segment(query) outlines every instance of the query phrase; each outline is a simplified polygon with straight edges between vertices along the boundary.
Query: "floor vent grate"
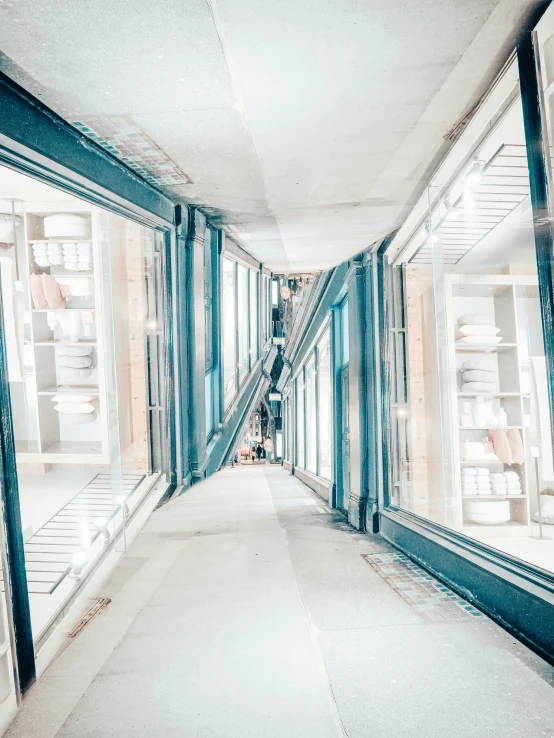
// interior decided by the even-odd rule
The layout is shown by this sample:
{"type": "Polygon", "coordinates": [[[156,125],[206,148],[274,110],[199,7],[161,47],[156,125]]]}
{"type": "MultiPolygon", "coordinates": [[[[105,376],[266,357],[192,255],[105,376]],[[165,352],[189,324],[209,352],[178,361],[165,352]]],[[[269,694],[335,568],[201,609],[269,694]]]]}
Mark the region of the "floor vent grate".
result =
{"type": "Polygon", "coordinates": [[[482,617],[482,613],[448,587],[434,577],[404,554],[398,553],[376,553],[361,555],[367,562],[389,585],[408,604],[427,622],[458,621],[482,617]]]}
{"type": "Polygon", "coordinates": [[[69,638],[75,638],[89,624],[91,620],[109,606],[111,599],[99,597],[93,600],[93,603],[87,612],[82,617],[68,635],[69,638]]]}

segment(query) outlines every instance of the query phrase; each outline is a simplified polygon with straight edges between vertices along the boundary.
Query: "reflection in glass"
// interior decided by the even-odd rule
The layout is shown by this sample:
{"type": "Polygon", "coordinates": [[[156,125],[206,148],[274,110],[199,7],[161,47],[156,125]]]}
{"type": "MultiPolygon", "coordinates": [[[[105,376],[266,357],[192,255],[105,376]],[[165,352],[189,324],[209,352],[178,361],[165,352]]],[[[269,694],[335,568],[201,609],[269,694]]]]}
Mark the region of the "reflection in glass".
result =
{"type": "Polygon", "coordinates": [[[224,257],[222,261],[222,313],[224,317],[222,324],[224,400],[224,407],[227,409],[237,393],[237,377],[236,373],[237,357],[236,336],[237,332],[235,306],[235,272],[236,266],[234,261],[224,257]]]}
{"type": "Polygon", "coordinates": [[[258,273],[249,269],[249,300],[250,306],[249,310],[250,320],[250,348],[251,366],[259,357],[259,346],[258,323],[259,306],[258,295],[258,273]]]}
{"type": "Polygon", "coordinates": [[[318,382],[319,410],[318,414],[319,426],[319,475],[327,479],[331,480],[332,438],[332,408],[331,375],[330,331],[328,327],[324,332],[318,346],[318,382]]]}
{"type": "Polygon", "coordinates": [[[302,369],[296,381],[296,400],[295,404],[296,410],[296,454],[297,452],[296,464],[301,467],[305,468],[305,454],[304,409],[304,392],[303,369],[302,369]]]}
{"type": "Polygon", "coordinates": [[[165,242],[162,234],[103,210],[11,170],[0,168],[0,197],[11,192],[11,199],[0,200],[0,272],[10,394],[13,414],[23,532],[34,638],[40,638],[74,589],[74,585],[91,571],[106,546],[115,539],[119,548],[124,548],[126,521],[167,467],[164,318],[165,314],[165,242]]]}
{"type": "Polygon", "coordinates": [[[526,151],[521,104],[518,98],[498,121],[447,193],[431,188],[428,199],[432,204],[432,213],[389,271],[386,289],[389,302],[389,354],[392,371],[391,404],[392,503],[544,568],[553,569],[554,542],[547,540],[550,525],[554,525],[554,480],[551,424],[526,151]]]}
{"type": "Polygon", "coordinates": [[[248,285],[248,269],[241,264],[237,264],[237,287],[238,315],[238,368],[239,386],[247,376],[249,369],[249,358],[248,354],[249,348],[249,329],[248,310],[249,306],[248,285]]]}
{"type": "Polygon", "coordinates": [[[305,435],[306,441],[306,469],[314,473],[317,471],[316,464],[317,433],[316,424],[316,378],[315,357],[312,355],[306,366],[305,374],[306,380],[306,431],[305,435]]]}

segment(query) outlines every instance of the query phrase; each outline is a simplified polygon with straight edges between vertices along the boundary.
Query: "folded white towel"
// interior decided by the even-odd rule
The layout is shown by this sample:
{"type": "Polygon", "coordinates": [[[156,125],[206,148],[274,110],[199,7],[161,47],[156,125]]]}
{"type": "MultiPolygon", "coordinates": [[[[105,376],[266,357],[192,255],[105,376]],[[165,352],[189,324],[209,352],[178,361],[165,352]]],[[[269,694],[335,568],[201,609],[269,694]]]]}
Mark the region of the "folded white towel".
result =
{"type": "Polygon", "coordinates": [[[475,381],[480,382],[490,382],[494,384],[498,384],[498,375],[495,371],[481,370],[465,370],[462,375],[463,382],[471,382],[475,381]]]}
{"type": "Polygon", "coordinates": [[[520,481],[520,477],[519,476],[516,472],[512,471],[507,471],[503,473],[506,478],[506,479],[520,481]]]}
{"type": "Polygon", "coordinates": [[[477,476],[477,468],[475,467],[466,467],[462,468],[462,476],[473,477],[473,476],[477,476]]]}
{"type": "Polygon", "coordinates": [[[478,476],[485,476],[490,477],[490,469],[489,469],[485,467],[476,467],[477,475],[478,476]]]}
{"type": "Polygon", "coordinates": [[[475,313],[471,314],[465,314],[459,317],[457,323],[459,326],[468,325],[492,325],[494,322],[493,316],[484,314],[475,313]]]}
{"type": "Polygon", "coordinates": [[[465,360],[462,365],[461,368],[462,371],[469,370],[473,370],[496,371],[496,366],[494,360],[485,356],[481,357],[476,357],[472,359],[465,360]]]}
{"type": "Polygon", "coordinates": [[[472,393],[495,394],[498,390],[498,383],[477,381],[473,381],[468,383],[464,383],[461,388],[461,393],[472,393]]]}
{"type": "Polygon", "coordinates": [[[494,336],[500,332],[500,329],[493,325],[479,324],[464,324],[466,325],[459,326],[458,329],[459,334],[467,336],[488,335],[494,336]]]}

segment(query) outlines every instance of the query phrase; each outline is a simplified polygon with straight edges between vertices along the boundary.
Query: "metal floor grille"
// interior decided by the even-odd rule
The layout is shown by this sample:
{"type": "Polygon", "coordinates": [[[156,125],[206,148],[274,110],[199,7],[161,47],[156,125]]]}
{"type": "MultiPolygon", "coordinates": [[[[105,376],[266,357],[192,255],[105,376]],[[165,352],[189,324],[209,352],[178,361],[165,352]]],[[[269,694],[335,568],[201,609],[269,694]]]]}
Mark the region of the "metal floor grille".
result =
{"type": "Polygon", "coordinates": [[[405,601],[425,620],[429,622],[456,621],[482,617],[482,613],[448,587],[435,578],[404,554],[396,553],[376,553],[363,555],[363,557],[400,597],[405,601]]]}
{"type": "Polygon", "coordinates": [[[63,580],[72,570],[72,559],[77,552],[83,549],[84,544],[92,545],[97,538],[104,535],[102,528],[98,526],[98,521],[111,522],[144,479],[145,475],[135,474],[123,474],[121,478],[122,496],[126,500],[115,501],[111,484],[112,478],[109,473],[99,473],[25,543],[25,556],[29,594],[52,594],[63,580]]]}

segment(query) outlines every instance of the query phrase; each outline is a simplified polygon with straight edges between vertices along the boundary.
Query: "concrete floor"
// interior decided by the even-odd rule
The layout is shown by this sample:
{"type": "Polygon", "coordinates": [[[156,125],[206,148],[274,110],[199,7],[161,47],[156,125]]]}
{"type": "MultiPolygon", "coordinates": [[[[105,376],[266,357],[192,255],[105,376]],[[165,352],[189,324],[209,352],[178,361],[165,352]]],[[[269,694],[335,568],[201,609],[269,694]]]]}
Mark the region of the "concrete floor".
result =
{"type": "Polygon", "coordinates": [[[305,486],[278,467],[238,467],[220,473],[154,513],[102,591],[113,603],[69,643],[24,700],[21,710],[6,735],[10,738],[259,738],[445,738],[554,737],[554,670],[484,616],[459,622],[429,623],[398,596],[361,555],[388,549],[377,539],[357,533],[305,486]]]}

